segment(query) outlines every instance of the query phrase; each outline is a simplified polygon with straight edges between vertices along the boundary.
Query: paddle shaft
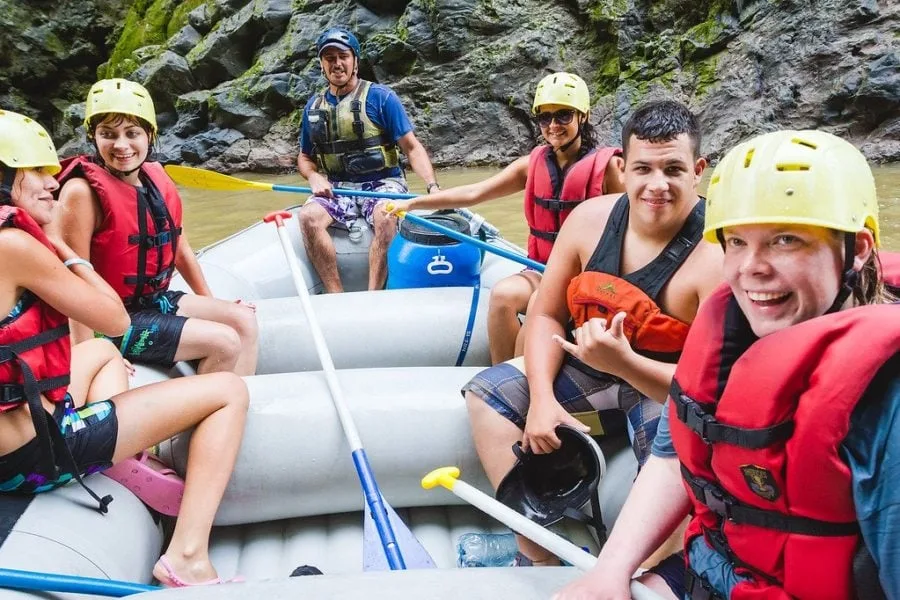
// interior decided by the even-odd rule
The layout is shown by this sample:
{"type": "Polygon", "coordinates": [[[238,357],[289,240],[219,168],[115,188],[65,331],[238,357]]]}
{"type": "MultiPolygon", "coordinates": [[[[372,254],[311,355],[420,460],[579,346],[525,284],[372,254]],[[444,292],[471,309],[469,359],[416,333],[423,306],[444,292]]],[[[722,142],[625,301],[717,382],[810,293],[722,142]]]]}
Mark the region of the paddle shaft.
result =
{"type": "MultiPolygon", "coordinates": [[[[596,558],[548,529],[538,524],[470,485],[454,477],[449,484],[443,480],[439,480],[440,484],[447,488],[460,498],[498,520],[518,533],[526,537],[582,571],[589,571],[596,563],[596,558]]],[[[657,594],[639,582],[632,580],[630,590],[634,600],[662,600],[657,594]]]]}
{"type": "MultiPolygon", "coordinates": [[[[198,168],[179,165],[166,165],[165,170],[176,183],[184,186],[223,191],[280,191],[285,192],[311,194],[312,188],[251,181],[198,168]]],[[[339,188],[331,190],[337,195],[404,200],[416,198],[416,194],[356,190],[339,188]]],[[[499,230],[479,216],[466,209],[454,209],[460,214],[477,225],[476,229],[483,229],[488,236],[499,237],[499,230]]]]}
{"type": "Polygon", "coordinates": [[[487,251],[521,264],[534,270],[543,273],[545,266],[541,263],[516,253],[500,248],[468,235],[459,232],[441,225],[433,221],[405,212],[402,217],[415,223],[441,233],[451,238],[464,243],[468,243],[487,251]]]}
{"type": "Polygon", "coordinates": [[[406,566],[384,505],[382,497],[354,422],[346,404],[336,373],[335,367],[317,319],[314,314],[308,289],[283,222],[283,218],[288,218],[292,215],[286,212],[269,214],[263,219],[267,222],[274,221],[292,276],[294,283],[310,328],[317,353],[320,360],[333,403],[349,446],[365,497],[370,509],[390,566],[392,570],[405,569],[406,566]]]}
{"type": "Polygon", "coordinates": [[[13,589],[52,592],[89,594],[112,597],[120,597],[162,589],[155,586],[112,580],[69,575],[46,573],[0,568],[0,587],[13,589]]]}

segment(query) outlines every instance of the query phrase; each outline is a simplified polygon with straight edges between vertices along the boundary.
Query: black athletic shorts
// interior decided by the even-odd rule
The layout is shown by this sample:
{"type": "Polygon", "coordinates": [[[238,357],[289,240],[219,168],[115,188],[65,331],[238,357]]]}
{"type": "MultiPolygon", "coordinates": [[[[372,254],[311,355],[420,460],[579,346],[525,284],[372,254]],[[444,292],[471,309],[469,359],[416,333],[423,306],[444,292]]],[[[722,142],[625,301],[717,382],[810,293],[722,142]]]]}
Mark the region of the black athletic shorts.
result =
{"type": "Polygon", "coordinates": [[[117,346],[124,357],[132,361],[169,367],[173,365],[183,329],[188,318],[176,315],[179,300],[185,293],[178,291],[166,291],[145,299],[139,308],[129,311],[131,318],[131,324],[124,335],[109,339],[117,346]]]}
{"type": "MultiPolygon", "coordinates": [[[[57,404],[52,417],[63,434],[81,475],[86,475],[104,470],[111,466],[117,440],[118,424],[114,402],[109,400],[87,404],[76,410],[71,397],[67,395],[64,401],[57,404]]],[[[74,479],[74,474],[65,468],[57,478],[51,480],[44,471],[44,458],[39,440],[35,437],[24,445],[0,458],[0,492],[10,492],[34,494],[49,491],[74,479]]],[[[57,463],[63,463],[62,449],[56,449],[57,463]]],[[[62,467],[69,465],[57,464],[62,467]]]]}

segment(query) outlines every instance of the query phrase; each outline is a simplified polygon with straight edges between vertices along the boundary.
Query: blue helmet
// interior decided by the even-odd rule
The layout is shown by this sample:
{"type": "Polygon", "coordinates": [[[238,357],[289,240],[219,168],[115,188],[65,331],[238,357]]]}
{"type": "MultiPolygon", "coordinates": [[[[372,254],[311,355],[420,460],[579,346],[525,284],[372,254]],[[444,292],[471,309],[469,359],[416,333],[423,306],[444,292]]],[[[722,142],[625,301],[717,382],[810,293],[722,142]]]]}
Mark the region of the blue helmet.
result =
{"type": "Polygon", "coordinates": [[[321,56],[322,51],[329,46],[334,46],[351,50],[355,57],[359,58],[361,49],[359,42],[355,36],[349,31],[341,27],[332,27],[323,32],[316,41],[317,55],[321,56]]]}

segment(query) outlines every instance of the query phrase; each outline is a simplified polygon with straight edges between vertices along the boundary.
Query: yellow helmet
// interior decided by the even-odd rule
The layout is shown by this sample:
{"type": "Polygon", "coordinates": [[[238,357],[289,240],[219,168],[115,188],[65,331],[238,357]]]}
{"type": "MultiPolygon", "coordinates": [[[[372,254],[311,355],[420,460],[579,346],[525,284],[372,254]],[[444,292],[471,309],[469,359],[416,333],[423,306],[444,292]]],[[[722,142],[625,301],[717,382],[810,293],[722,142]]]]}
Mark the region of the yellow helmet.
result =
{"type": "Polygon", "coordinates": [[[109,113],[117,113],[141,118],[149,124],[154,135],[157,131],[156,114],[152,99],[148,91],[139,83],[124,79],[116,79],[98,80],[91,88],[86,99],[84,124],[89,136],[93,134],[90,130],[90,120],[97,115],[109,113]]]}
{"type": "Polygon", "coordinates": [[[797,131],[786,130],[763,134],[739,145],[726,154],[713,171],[707,193],[704,238],[714,243],[718,241],[717,232],[725,227],[749,224],[798,224],[818,226],[855,234],[866,226],[873,231],[876,246],[879,242],[878,208],[874,178],[865,157],[850,143],[829,133],[811,130],[797,131]]]}
{"type": "Polygon", "coordinates": [[[35,121],[23,115],[12,111],[0,110],[0,161],[6,166],[13,169],[38,168],[46,168],[49,173],[55,175],[61,169],[55,147],[52,140],[44,128],[35,121]]]}
{"type": "Polygon", "coordinates": [[[552,104],[567,106],[586,114],[590,112],[590,102],[588,89],[586,83],[579,76],[564,72],[558,72],[545,77],[537,84],[532,111],[536,115],[540,106],[552,104]]]}

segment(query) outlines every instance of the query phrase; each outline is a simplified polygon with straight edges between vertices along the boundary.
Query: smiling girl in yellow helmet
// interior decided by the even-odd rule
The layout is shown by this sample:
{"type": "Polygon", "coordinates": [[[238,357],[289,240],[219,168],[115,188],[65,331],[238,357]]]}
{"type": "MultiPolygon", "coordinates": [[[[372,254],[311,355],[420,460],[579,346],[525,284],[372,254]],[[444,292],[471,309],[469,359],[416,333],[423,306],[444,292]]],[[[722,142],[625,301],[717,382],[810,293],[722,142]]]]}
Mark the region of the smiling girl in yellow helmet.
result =
{"type": "MultiPolygon", "coordinates": [[[[65,161],[60,175],[62,215],[57,227],[60,235],[81,257],[91,261],[99,274],[117,291],[133,320],[125,335],[114,339],[125,357],[133,361],[168,366],[180,360],[199,360],[198,373],[230,370],[240,375],[254,374],[257,355],[257,323],[251,306],[214,299],[183,230],[182,203],[176,187],[159,163],[150,160],[151,148],[158,134],[154,106],[149,93],[138,83],[122,79],[109,79],[96,82],[87,95],[84,124],[97,152],[93,157],[81,156],[65,161]],[[167,289],[176,268],[194,295],[167,289]]],[[[84,339],[93,334],[81,326],[75,326],[75,339],[84,339]]]]}
{"type": "MultiPolygon", "coordinates": [[[[159,512],[179,516],[170,542],[153,573],[164,584],[173,586],[218,580],[207,553],[210,526],[231,473],[240,444],[249,400],[245,383],[233,373],[220,373],[173,380],[128,390],[127,375],[120,355],[109,342],[95,338],[72,347],[67,326],[70,318],[111,337],[123,334],[130,320],[115,291],[49,227],[57,216],[54,195],[59,186],[53,176],[61,170],[53,143],[42,126],[18,113],[0,110],[0,168],[4,174],[0,190],[0,325],[0,487],[1,493],[34,494],[49,491],[88,474],[109,469],[113,463],[143,490],[139,496],[159,512]],[[181,482],[132,457],[135,453],[196,425],[189,449],[187,482],[181,482]]],[[[113,496],[100,497],[85,485],[104,513],[113,496]]]]}
{"type": "MultiPolygon", "coordinates": [[[[537,86],[532,106],[532,114],[545,142],[512,163],[499,173],[485,180],[405,201],[394,202],[392,211],[396,213],[413,209],[440,209],[468,207],[524,190],[526,218],[529,226],[528,257],[542,263],[546,263],[560,227],[572,210],[585,199],[608,193],[624,192],[623,174],[624,162],[618,147],[599,147],[589,120],[590,100],[586,83],[577,75],[560,72],[545,76],[537,86]]],[[[488,332],[492,364],[500,363],[521,353],[519,314],[524,314],[541,278],[540,274],[532,270],[527,270],[502,280],[492,288],[488,319],[488,332]]]]}
{"type": "Polygon", "coordinates": [[[878,581],[891,598],[900,588],[900,557],[895,548],[900,529],[900,490],[895,481],[900,459],[900,306],[886,284],[900,284],[900,274],[894,254],[879,259],[878,209],[874,179],[864,157],[849,142],[820,131],[780,131],[759,136],[732,149],[717,166],[709,184],[704,235],[708,241],[723,244],[726,284],[704,302],[687,338],[648,464],[643,468],[595,569],[554,597],[558,600],[626,594],[629,577],[654,546],[690,513],[684,556],[676,555],[643,579],[666,598],[842,599],[883,597],[878,581]],[[687,564],[686,578],[672,576],[687,564]]]}

